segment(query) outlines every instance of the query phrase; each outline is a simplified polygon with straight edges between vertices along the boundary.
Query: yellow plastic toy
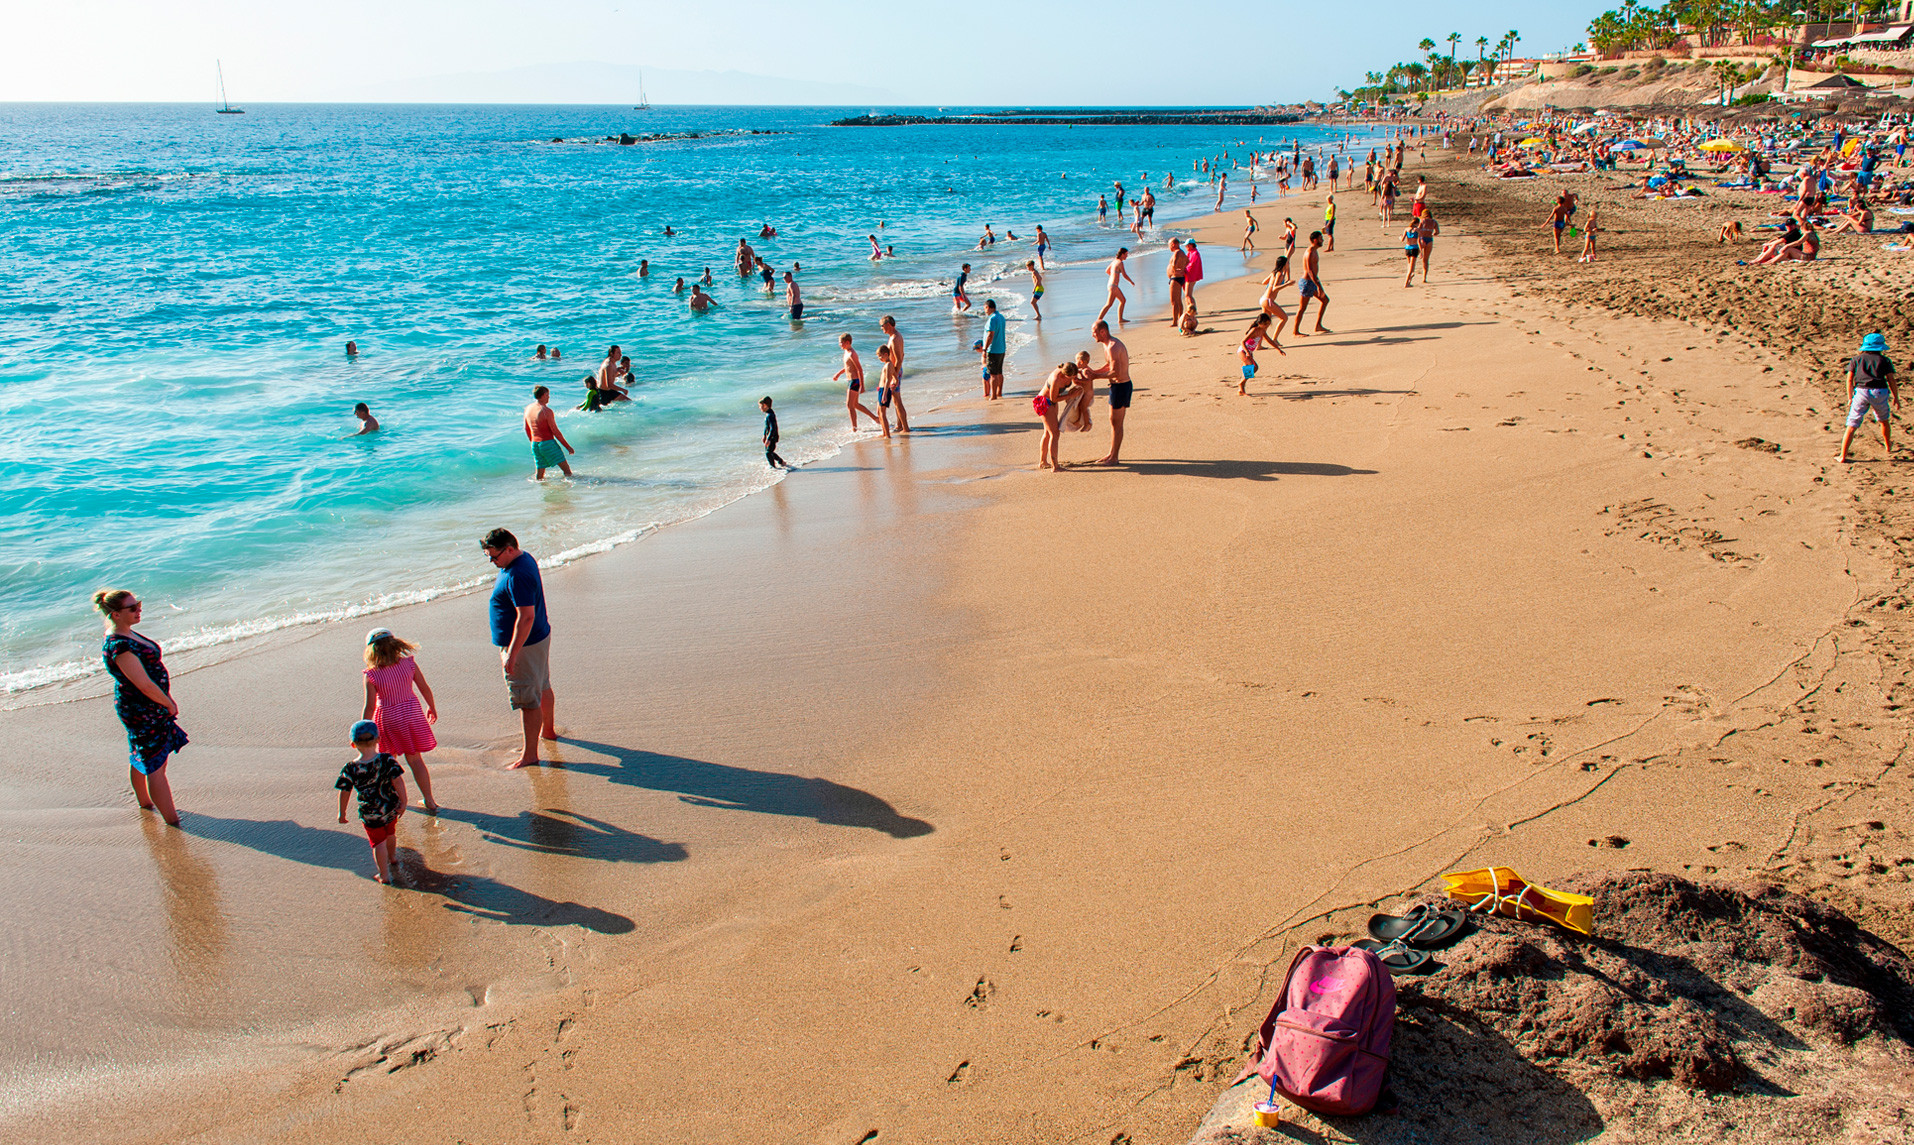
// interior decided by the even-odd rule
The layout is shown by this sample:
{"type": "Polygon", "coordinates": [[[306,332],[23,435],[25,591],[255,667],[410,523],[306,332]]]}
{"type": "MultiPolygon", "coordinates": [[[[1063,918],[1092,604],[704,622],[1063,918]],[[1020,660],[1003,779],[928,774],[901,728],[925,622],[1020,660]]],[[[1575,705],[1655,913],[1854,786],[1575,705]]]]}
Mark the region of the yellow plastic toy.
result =
{"type": "Polygon", "coordinates": [[[1592,897],[1557,891],[1530,883],[1512,868],[1491,867],[1482,869],[1444,874],[1447,895],[1452,899],[1469,904],[1472,911],[1498,914],[1524,921],[1548,921],[1585,935],[1592,935],[1592,897]]]}

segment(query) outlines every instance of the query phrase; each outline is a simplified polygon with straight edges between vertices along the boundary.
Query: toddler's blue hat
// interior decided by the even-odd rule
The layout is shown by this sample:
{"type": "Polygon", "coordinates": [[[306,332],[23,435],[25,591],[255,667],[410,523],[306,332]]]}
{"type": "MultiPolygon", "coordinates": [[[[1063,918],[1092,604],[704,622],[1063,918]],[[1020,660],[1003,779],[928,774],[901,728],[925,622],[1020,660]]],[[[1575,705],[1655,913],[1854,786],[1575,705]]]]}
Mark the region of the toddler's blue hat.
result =
{"type": "Polygon", "coordinates": [[[378,726],[375,721],[362,719],[354,722],[351,728],[351,739],[355,744],[378,740],[379,734],[378,726]]]}
{"type": "Polygon", "coordinates": [[[1860,347],[1861,352],[1887,352],[1888,346],[1883,334],[1877,332],[1867,335],[1863,340],[1860,347]]]}

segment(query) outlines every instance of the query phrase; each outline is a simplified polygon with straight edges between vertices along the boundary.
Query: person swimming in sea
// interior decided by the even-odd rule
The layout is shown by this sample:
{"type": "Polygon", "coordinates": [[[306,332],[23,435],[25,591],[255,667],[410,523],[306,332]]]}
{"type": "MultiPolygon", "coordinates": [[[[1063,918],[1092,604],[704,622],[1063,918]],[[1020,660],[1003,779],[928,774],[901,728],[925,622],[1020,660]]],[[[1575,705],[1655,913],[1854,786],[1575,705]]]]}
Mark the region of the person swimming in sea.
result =
{"type": "Polygon", "coordinates": [[[368,404],[364,402],[358,402],[354,408],[354,414],[361,423],[361,427],[353,436],[365,435],[377,432],[381,428],[378,420],[371,414],[368,404]]]}

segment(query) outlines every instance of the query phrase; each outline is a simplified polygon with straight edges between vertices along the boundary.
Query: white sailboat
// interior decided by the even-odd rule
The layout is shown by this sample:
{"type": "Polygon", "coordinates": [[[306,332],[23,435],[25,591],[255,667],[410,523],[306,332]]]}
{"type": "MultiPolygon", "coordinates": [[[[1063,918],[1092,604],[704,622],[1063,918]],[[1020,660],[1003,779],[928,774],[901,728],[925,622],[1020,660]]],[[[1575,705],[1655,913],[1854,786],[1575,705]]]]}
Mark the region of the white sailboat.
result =
{"type": "Polygon", "coordinates": [[[640,77],[641,100],[639,104],[634,106],[636,110],[650,110],[651,106],[645,93],[643,81],[643,74],[641,69],[640,77]]]}
{"type": "Polygon", "coordinates": [[[216,64],[220,102],[221,106],[215,110],[219,114],[244,114],[244,109],[232,106],[227,98],[223,80],[223,67],[217,59],[216,64]]]}

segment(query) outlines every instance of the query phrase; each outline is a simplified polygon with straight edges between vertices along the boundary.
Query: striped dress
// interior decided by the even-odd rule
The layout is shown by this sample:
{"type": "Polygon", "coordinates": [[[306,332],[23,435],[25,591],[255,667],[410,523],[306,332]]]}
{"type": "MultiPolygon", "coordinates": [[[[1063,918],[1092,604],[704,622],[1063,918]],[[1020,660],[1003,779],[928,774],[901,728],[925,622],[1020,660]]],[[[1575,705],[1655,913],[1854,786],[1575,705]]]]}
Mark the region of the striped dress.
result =
{"type": "Polygon", "coordinates": [[[396,755],[428,752],[436,748],[436,740],[413,685],[416,662],[407,656],[384,668],[365,668],[364,675],[374,688],[376,699],[373,717],[379,728],[379,747],[381,751],[396,755]]]}

